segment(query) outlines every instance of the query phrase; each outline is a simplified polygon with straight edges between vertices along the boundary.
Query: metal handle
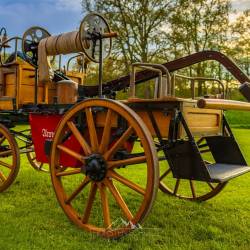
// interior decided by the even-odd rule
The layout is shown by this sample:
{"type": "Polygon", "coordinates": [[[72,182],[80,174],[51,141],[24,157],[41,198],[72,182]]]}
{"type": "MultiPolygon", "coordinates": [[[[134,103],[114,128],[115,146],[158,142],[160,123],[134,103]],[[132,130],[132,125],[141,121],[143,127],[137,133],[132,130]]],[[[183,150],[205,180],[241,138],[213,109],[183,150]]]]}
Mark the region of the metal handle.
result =
{"type": "Polygon", "coordinates": [[[203,77],[192,77],[176,74],[175,73],[174,78],[176,77],[189,80],[191,81],[191,89],[192,99],[195,99],[195,81],[212,81],[217,82],[222,88],[222,99],[225,99],[225,87],[221,80],[215,78],[203,77]]]}
{"type": "Polygon", "coordinates": [[[80,52],[81,53],[76,53],[78,54],[71,57],[68,59],[66,68],[68,72],[70,69],[70,64],[73,59],[78,59],[76,58],[81,57],[82,61],[81,59],[82,63],[81,68],[81,72],[83,73],[84,57],[84,54],[80,52]]]}
{"type": "Polygon", "coordinates": [[[22,38],[18,37],[13,37],[7,40],[2,43],[1,42],[0,49],[0,63],[2,66],[6,66],[10,65],[17,60],[17,55],[18,45],[18,41],[22,41],[22,38]],[[13,60],[11,62],[7,63],[4,62],[6,55],[5,50],[5,46],[7,43],[8,45],[10,41],[11,41],[14,40],[15,42],[15,47],[14,45],[15,51],[13,52],[14,56],[13,60]],[[2,57],[2,49],[4,54],[4,60],[2,57]]]}
{"type": "Polygon", "coordinates": [[[159,64],[143,63],[135,63],[133,64],[132,65],[132,70],[130,78],[130,97],[135,97],[135,82],[136,72],[136,68],[139,68],[153,71],[158,73],[158,82],[155,86],[155,89],[154,98],[161,97],[169,95],[171,95],[171,78],[170,74],[168,70],[165,66],[159,64]],[[162,80],[164,76],[166,76],[165,80],[166,79],[165,85],[164,87],[163,84],[163,80],[162,80]],[[164,89],[165,86],[165,90],[164,89]]]}
{"type": "Polygon", "coordinates": [[[101,35],[103,39],[104,38],[114,38],[118,37],[118,33],[116,32],[110,32],[108,33],[104,33],[101,35]]]}

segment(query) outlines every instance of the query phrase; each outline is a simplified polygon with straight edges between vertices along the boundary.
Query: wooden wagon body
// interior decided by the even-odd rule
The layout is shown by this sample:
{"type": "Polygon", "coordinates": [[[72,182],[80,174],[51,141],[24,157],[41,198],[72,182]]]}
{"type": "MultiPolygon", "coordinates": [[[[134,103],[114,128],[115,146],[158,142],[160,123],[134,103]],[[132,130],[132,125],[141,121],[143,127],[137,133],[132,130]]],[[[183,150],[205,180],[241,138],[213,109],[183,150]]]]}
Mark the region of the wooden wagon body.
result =
{"type": "MultiPolygon", "coordinates": [[[[34,104],[35,96],[35,68],[27,62],[22,60],[18,60],[3,66],[0,69],[0,110],[13,110],[22,108],[23,105],[34,104]]],[[[40,83],[38,85],[38,92],[37,94],[38,104],[45,104],[43,103],[51,104],[55,103],[55,98],[57,95],[57,85],[55,82],[51,82],[47,85],[40,83]]],[[[78,84],[82,84],[84,76],[82,73],[72,71],[68,71],[64,74],[78,84]]]]}

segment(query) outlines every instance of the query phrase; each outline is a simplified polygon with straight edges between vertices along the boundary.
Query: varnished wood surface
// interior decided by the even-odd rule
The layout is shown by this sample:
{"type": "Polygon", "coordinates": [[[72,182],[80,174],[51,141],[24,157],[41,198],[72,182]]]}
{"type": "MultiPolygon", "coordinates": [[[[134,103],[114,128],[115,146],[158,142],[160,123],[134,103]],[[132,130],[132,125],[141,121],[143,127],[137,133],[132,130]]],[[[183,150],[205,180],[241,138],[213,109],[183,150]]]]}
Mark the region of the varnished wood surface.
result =
{"type": "Polygon", "coordinates": [[[236,101],[232,100],[216,99],[200,99],[197,103],[198,107],[203,109],[204,108],[211,109],[230,110],[241,110],[250,111],[250,103],[246,102],[236,101]]]}
{"type": "Polygon", "coordinates": [[[192,99],[186,98],[180,98],[171,96],[167,96],[165,97],[154,99],[150,99],[134,98],[129,98],[126,100],[122,100],[122,102],[127,103],[149,103],[166,102],[184,102],[191,103],[195,104],[197,101],[192,99]]]}
{"type": "MultiPolygon", "coordinates": [[[[196,107],[190,107],[183,105],[183,107],[182,111],[185,119],[189,128],[193,135],[212,135],[221,133],[222,125],[222,111],[220,110],[202,109],[202,110],[196,107]]],[[[181,137],[185,136],[185,132],[183,128],[184,127],[181,127],[180,136],[181,137]]]]}
{"type": "MultiPolygon", "coordinates": [[[[1,100],[1,97],[5,96],[11,98],[16,98],[16,104],[17,108],[21,108],[25,104],[33,104],[35,97],[35,72],[34,67],[25,62],[21,61],[16,62],[11,64],[7,66],[0,67],[0,110],[12,110],[13,106],[11,101],[1,100]]],[[[39,104],[44,103],[53,104],[57,96],[57,84],[53,82],[50,82],[46,84],[38,83],[38,96],[37,98],[39,104]]],[[[77,72],[70,71],[65,74],[74,81],[79,84],[83,84],[84,78],[84,74],[77,72]]],[[[60,97],[64,96],[69,97],[69,92],[61,88],[59,91],[60,97]]],[[[74,101],[70,100],[70,104],[74,101]]],[[[64,102],[68,100],[64,100],[64,102]]]]}

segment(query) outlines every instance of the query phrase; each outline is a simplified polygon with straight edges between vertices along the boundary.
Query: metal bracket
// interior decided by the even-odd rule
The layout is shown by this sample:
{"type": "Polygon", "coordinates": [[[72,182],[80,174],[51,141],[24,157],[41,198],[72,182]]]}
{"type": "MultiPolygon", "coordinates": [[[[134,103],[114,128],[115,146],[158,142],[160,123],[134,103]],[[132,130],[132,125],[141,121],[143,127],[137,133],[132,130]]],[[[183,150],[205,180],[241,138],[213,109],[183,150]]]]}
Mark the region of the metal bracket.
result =
{"type": "Polygon", "coordinates": [[[144,69],[147,70],[155,72],[158,74],[158,80],[155,84],[154,99],[159,98],[166,96],[171,95],[171,77],[169,72],[167,68],[164,66],[160,64],[140,63],[135,63],[133,64],[132,65],[132,70],[130,78],[130,97],[133,98],[135,97],[135,82],[136,68],[144,69]]]}

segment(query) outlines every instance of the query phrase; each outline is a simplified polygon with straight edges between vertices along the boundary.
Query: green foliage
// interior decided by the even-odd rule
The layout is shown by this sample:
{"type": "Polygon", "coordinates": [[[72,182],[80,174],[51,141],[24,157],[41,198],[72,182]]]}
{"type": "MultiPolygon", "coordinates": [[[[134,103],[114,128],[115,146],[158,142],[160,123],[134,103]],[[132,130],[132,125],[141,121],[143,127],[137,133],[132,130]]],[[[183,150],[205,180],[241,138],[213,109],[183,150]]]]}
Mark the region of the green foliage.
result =
{"type": "Polygon", "coordinates": [[[188,54],[205,50],[206,49],[211,49],[221,47],[226,38],[226,32],[228,29],[228,25],[229,21],[228,18],[230,10],[230,0],[198,0],[200,1],[192,0],[178,0],[175,8],[172,12],[169,19],[169,26],[168,39],[172,49],[171,53],[173,54],[175,58],[183,55],[183,53],[188,54]]]}
{"type": "MultiPolygon", "coordinates": [[[[172,60],[188,54],[206,50],[222,50],[225,42],[227,38],[226,33],[229,27],[230,0],[200,0],[198,1],[178,0],[174,10],[171,14],[169,20],[169,30],[167,37],[170,47],[169,53],[170,53],[172,60]]],[[[185,75],[196,76],[210,76],[216,75],[216,78],[221,79],[222,75],[221,68],[218,64],[205,62],[193,66],[188,69],[182,71],[185,75]]],[[[202,89],[199,83],[198,92],[198,96],[202,96],[202,89]]]]}
{"type": "Polygon", "coordinates": [[[249,32],[250,28],[250,10],[247,10],[238,16],[234,22],[230,25],[230,36],[228,40],[226,41],[227,53],[233,57],[239,65],[247,74],[248,75],[250,75],[250,58],[249,60],[250,46],[249,42],[250,36],[249,32]]]}

